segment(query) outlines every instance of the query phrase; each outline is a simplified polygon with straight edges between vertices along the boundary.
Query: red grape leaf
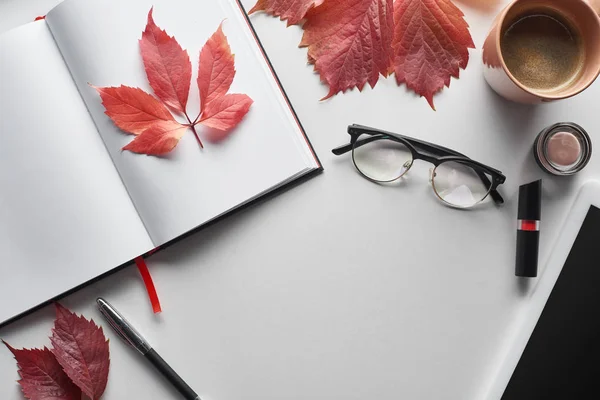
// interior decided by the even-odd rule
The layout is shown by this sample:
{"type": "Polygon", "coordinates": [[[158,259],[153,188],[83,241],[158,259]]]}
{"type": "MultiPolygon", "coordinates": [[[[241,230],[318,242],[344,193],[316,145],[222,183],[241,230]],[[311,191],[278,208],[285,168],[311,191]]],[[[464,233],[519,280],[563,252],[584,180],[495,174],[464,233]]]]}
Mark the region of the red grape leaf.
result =
{"type": "Polygon", "coordinates": [[[166,105],[179,113],[185,113],[189,92],[192,73],[190,60],[187,51],[183,50],[175,38],[169,35],[155,24],[152,16],[153,8],[149,10],[146,28],[139,41],[140,49],[149,83],[157,97],[163,101],[166,105]]]}
{"type": "Polygon", "coordinates": [[[21,378],[18,382],[26,398],[32,400],[81,400],[81,391],[69,378],[65,373],[53,354],[45,347],[42,349],[24,349],[18,350],[13,348],[6,342],[2,341],[15,357],[19,368],[19,374],[21,378]]]}
{"type": "Polygon", "coordinates": [[[94,400],[98,399],[104,392],[107,383],[110,363],[108,341],[105,337],[102,328],[98,327],[92,320],[88,321],[84,317],[76,315],[56,302],[56,319],[50,340],[54,348],[50,350],[69,378],[89,397],[94,400]]]}
{"type": "Polygon", "coordinates": [[[122,149],[148,155],[162,155],[174,150],[188,127],[192,130],[200,147],[204,147],[194,125],[201,124],[223,131],[229,131],[241,121],[248,111],[253,102],[246,94],[227,94],[236,75],[234,57],[221,25],[205,44],[200,52],[197,82],[200,94],[201,106],[200,114],[192,121],[186,109],[191,78],[191,66],[187,51],[183,50],[177,41],[154,23],[152,7],[149,12],[146,28],[139,42],[146,73],[150,84],[158,99],[140,89],[122,85],[118,87],[94,87],[100,95],[106,114],[121,130],[138,136],[122,149]],[[183,125],[176,121],[167,107],[186,116],[188,124],[183,125]]]}
{"type": "Polygon", "coordinates": [[[228,131],[235,127],[245,116],[253,102],[246,94],[226,94],[232,83],[235,73],[234,58],[227,40],[220,25],[216,32],[212,35],[203,47],[200,54],[199,63],[198,85],[200,93],[201,105],[201,116],[199,123],[212,128],[223,131],[228,131]]]}
{"type": "Polygon", "coordinates": [[[321,5],[311,9],[306,15],[306,21],[303,27],[304,33],[300,46],[308,48],[308,58],[315,63],[315,68],[323,81],[329,85],[330,90],[325,99],[355,87],[361,90],[367,82],[373,88],[377,82],[380,74],[385,77],[389,75],[392,55],[391,43],[393,30],[393,0],[327,0],[321,5]]]}
{"type": "Polygon", "coordinates": [[[151,155],[163,155],[173,150],[185,133],[188,127],[175,122],[168,125],[156,125],[151,127],[139,135],[135,137],[133,141],[126,145],[122,150],[128,150],[137,153],[151,155]]]}
{"type": "Polygon", "coordinates": [[[103,106],[105,107],[105,114],[111,118],[117,127],[126,132],[137,135],[157,124],[171,123],[175,121],[173,117],[166,107],[156,98],[140,89],[122,85],[119,87],[94,87],[101,96],[103,106]]]}
{"type": "Polygon", "coordinates": [[[207,105],[216,98],[220,97],[226,94],[232,83],[235,75],[234,56],[231,51],[228,41],[222,30],[222,23],[218,29],[208,40],[201,50],[199,58],[199,69],[197,81],[200,94],[201,111],[204,111],[207,105]]]}
{"type": "Polygon", "coordinates": [[[241,121],[248,111],[254,101],[245,94],[228,94],[214,100],[207,105],[199,122],[206,126],[223,131],[229,130],[236,126],[241,121]]]}
{"type": "Polygon", "coordinates": [[[445,86],[449,86],[451,76],[459,78],[459,68],[466,68],[469,58],[468,48],[474,48],[474,44],[468,29],[468,25],[463,18],[464,14],[449,0],[396,0],[394,7],[394,18],[395,26],[393,40],[393,66],[398,84],[404,83],[418,94],[425,97],[430,105],[434,110],[433,95],[445,86]]]}
{"type": "Polygon", "coordinates": [[[280,17],[281,20],[288,20],[288,26],[296,24],[302,20],[310,9],[323,3],[326,0],[258,0],[254,7],[249,12],[249,14],[259,11],[264,11],[271,15],[280,17]]]}

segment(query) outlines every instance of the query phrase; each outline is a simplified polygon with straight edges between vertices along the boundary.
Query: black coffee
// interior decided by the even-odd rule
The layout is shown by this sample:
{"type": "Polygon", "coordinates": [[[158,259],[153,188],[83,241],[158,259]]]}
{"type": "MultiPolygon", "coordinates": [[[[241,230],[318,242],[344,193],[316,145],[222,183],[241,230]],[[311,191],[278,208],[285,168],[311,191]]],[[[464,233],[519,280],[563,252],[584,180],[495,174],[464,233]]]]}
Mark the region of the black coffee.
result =
{"type": "Polygon", "coordinates": [[[567,86],[575,80],[581,70],[584,59],[584,51],[581,38],[577,30],[573,28],[561,17],[549,14],[545,13],[534,13],[517,19],[504,33],[501,40],[501,49],[504,60],[508,69],[517,80],[526,87],[537,90],[555,90],[567,86]]]}

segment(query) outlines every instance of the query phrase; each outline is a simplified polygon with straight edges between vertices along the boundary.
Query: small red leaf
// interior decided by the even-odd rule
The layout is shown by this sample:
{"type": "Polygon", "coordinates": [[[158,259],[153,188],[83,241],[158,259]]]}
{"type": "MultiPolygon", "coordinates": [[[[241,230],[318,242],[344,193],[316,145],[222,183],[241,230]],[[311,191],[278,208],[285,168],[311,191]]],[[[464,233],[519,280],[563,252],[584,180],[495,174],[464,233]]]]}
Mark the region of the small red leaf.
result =
{"type": "Polygon", "coordinates": [[[294,25],[301,21],[309,10],[314,7],[318,6],[326,0],[258,0],[254,7],[249,12],[249,14],[259,11],[264,11],[271,15],[280,17],[281,20],[287,20],[289,25],[294,25]]]}
{"type": "Polygon", "coordinates": [[[50,340],[54,348],[50,350],[69,378],[91,399],[98,399],[104,392],[107,383],[110,363],[108,341],[104,336],[102,328],[98,327],[92,320],[88,321],[84,317],[76,315],[56,302],[56,319],[50,340]]]}
{"type": "Polygon", "coordinates": [[[189,93],[191,77],[191,63],[187,51],[183,50],[175,38],[169,35],[155,24],[152,15],[153,9],[149,10],[146,28],[139,42],[140,49],[149,83],[157,97],[176,112],[185,113],[189,93]]]}
{"type": "Polygon", "coordinates": [[[166,124],[153,126],[134,138],[135,139],[124,147],[123,150],[128,150],[137,153],[151,155],[163,155],[173,150],[185,133],[187,127],[179,124],[180,123],[171,123],[170,125],[166,124]]]}
{"type": "Polygon", "coordinates": [[[228,94],[216,99],[208,104],[200,120],[203,125],[216,129],[224,131],[232,129],[241,121],[248,111],[254,101],[245,94],[228,94]]]}
{"type": "Polygon", "coordinates": [[[208,40],[201,50],[199,60],[199,71],[197,81],[200,94],[201,111],[203,111],[211,101],[226,94],[232,83],[235,75],[234,56],[233,56],[227,39],[222,30],[222,23],[217,30],[208,40]]]}
{"type": "Polygon", "coordinates": [[[69,378],[65,373],[53,354],[45,347],[42,349],[26,349],[18,350],[13,348],[6,342],[2,341],[15,357],[19,368],[19,374],[21,378],[18,382],[26,398],[32,400],[81,400],[81,391],[69,378]]]}
{"type": "Polygon", "coordinates": [[[174,118],[165,106],[158,100],[151,95],[138,88],[123,86],[117,87],[94,87],[100,95],[104,106],[106,110],[105,114],[111,118],[115,124],[123,131],[137,135],[150,128],[158,122],[175,122],[174,118]]]}
{"type": "Polygon", "coordinates": [[[466,68],[469,58],[468,48],[475,48],[462,12],[449,0],[396,0],[394,11],[395,28],[393,41],[394,55],[393,64],[398,84],[404,83],[418,94],[426,98],[431,107],[435,109],[433,103],[433,95],[445,86],[449,86],[451,76],[459,78],[459,68],[466,68]]]}
{"type": "Polygon", "coordinates": [[[327,0],[320,6],[312,9],[307,13],[300,47],[308,47],[308,59],[315,62],[315,68],[321,76],[321,80],[329,85],[330,89],[325,99],[355,87],[361,90],[367,82],[373,88],[381,75],[388,76],[390,72],[391,58],[391,42],[393,27],[392,0],[327,0]]]}

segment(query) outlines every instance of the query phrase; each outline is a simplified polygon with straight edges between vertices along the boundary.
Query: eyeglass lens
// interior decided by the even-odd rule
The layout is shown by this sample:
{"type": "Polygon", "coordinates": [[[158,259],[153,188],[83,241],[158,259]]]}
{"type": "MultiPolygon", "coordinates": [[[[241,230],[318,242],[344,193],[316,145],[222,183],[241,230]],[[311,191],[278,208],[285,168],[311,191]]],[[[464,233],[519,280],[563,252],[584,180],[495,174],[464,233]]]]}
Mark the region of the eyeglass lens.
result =
{"type": "Polygon", "coordinates": [[[437,195],[445,202],[454,206],[464,208],[473,206],[485,199],[489,193],[491,188],[490,185],[485,184],[481,178],[482,172],[477,173],[468,163],[464,163],[457,161],[450,161],[439,164],[434,170],[432,178],[432,185],[437,195]]]}
{"type": "Polygon", "coordinates": [[[355,166],[362,174],[368,178],[378,182],[391,182],[401,177],[409,170],[412,165],[413,159],[410,149],[401,143],[383,138],[378,138],[365,144],[360,140],[369,140],[374,138],[367,136],[361,136],[353,149],[352,155],[355,166]]]}

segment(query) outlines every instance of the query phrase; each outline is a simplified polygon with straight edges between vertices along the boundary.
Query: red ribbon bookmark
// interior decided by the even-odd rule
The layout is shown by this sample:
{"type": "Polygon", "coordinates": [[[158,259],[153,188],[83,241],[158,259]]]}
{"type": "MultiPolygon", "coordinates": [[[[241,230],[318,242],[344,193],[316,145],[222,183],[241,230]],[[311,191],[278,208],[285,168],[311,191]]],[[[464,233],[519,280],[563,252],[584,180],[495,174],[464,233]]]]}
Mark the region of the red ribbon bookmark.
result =
{"type": "Polygon", "coordinates": [[[152,279],[151,275],[145,262],[142,256],[140,256],[135,258],[135,262],[141,275],[145,285],[149,298],[151,302],[154,314],[159,313],[162,311],[160,303],[157,292],[152,279]]]}

